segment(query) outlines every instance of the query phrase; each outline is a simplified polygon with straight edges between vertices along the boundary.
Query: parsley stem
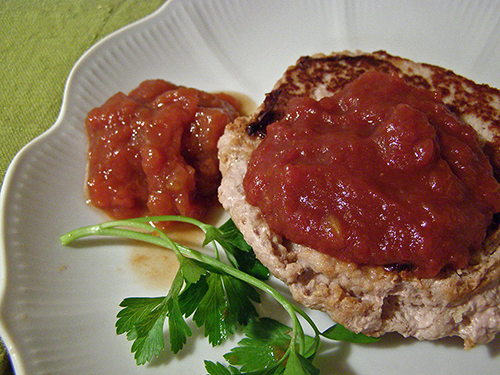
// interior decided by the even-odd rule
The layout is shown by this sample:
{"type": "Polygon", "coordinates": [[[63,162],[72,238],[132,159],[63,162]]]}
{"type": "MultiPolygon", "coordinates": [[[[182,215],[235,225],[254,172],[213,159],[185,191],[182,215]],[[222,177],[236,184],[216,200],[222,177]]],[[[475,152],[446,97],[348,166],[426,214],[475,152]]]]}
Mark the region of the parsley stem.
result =
{"type": "Polygon", "coordinates": [[[320,340],[321,333],[316,325],[312,319],[302,310],[296,306],[294,304],[295,311],[299,314],[300,314],[313,330],[315,334],[314,337],[314,351],[312,352],[316,353],[321,343],[321,338],[320,340]]]}

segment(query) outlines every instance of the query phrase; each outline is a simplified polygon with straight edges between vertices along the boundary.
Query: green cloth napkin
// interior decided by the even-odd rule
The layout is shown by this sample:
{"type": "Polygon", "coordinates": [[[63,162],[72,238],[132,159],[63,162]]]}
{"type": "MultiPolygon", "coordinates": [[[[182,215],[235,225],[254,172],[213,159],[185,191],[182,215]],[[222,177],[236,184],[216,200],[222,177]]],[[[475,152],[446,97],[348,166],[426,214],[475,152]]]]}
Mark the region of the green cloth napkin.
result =
{"type": "MultiPolygon", "coordinates": [[[[114,31],[155,11],[166,0],[0,0],[0,172],[0,185],[8,166],[14,156],[24,145],[49,128],[55,121],[59,113],[65,82],[73,65],[84,52],[105,36],[114,31]]],[[[4,346],[0,343],[0,375],[12,373],[4,346]]]]}
{"type": "Polygon", "coordinates": [[[116,30],[155,11],[166,0],[9,0],[0,0],[0,173],[1,183],[9,163],[21,147],[50,127],[56,120],[61,104],[65,82],[73,65],[82,54],[103,37],[116,30]]]}

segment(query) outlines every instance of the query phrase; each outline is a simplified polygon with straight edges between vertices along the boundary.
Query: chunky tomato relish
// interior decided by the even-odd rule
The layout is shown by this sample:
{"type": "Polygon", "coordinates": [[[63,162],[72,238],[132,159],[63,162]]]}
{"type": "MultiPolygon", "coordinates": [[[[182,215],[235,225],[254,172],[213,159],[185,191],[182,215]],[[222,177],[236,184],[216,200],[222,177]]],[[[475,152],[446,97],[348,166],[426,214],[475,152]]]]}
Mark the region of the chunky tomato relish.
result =
{"type": "Polygon", "coordinates": [[[89,143],[88,192],[91,203],[115,218],[121,219],[147,215],[181,215],[199,218],[206,212],[205,203],[216,192],[220,179],[217,154],[217,142],[227,123],[239,116],[237,100],[225,94],[216,95],[172,84],[163,80],[147,80],[128,95],[117,93],[102,106],[91,111],[86,120],[86,127],[89,143]]]}
{"type": "Polygon", "coordinates": [[[404,269],[422,277],[432,277],[444,269],[456,269],[466,267],[474,251],[480,248],[493,215],[500,210],[500,191],[487,158],[481,149],[475,131],[452,114],[435,93],[408,85],[399,77],[377,72],[368,72],[346,86],[341,92],[318,101],[308,98],[297,98],[290,101],[283,119],[268,126],[266,136],[253,154],[244,181],[244,187],[248,202],[259,207],[272,229],[291,241],[308,246],[338,259],[363,265],[373,265],[404,269]]]}

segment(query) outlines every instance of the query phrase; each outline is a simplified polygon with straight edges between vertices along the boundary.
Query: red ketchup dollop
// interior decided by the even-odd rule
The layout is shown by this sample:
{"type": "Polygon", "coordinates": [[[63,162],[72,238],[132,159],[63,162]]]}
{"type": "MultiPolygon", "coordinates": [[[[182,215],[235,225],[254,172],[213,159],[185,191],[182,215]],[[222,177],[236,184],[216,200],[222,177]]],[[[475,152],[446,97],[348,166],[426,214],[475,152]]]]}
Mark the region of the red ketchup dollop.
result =
{"type": "Polygon", "coordinates": [[[301,97],[291,100],[282,119],[268,126],[266,136],[252,155],[244,181],[244,187],[248,202],[260,208],[267,222],[275,232],[296,243],[302,244],[341,260],[362,265],[380,266],[410,272],[419,277],[434,277],[443,269],[459,269],[467,266],[474,252],[480,248],[494,213],[500,211],[500,190],[488,159],[482,151],[475,130],[461,121],[443,104],[437,93],[408,85],[399,77],[374,71],[365,73],[333,96],[318,101],[301,97]]]}
{"type": "Polygon", "coordinates": [[[89,113],[85,123],[89,142],[87,187],[90,202],[113,217],[120,219],[149,215],[180,215],[200,218],[206,211],[206,202],[215,194],[220,181],[217,153],[217,142],[227,123],[239,116],[237,100],[225,94],[211,94],[192,88],[178,86],[163,80],[149,80],[142,83],[128,95],[117,93],[102,106],[94,109],[89,113]]]}

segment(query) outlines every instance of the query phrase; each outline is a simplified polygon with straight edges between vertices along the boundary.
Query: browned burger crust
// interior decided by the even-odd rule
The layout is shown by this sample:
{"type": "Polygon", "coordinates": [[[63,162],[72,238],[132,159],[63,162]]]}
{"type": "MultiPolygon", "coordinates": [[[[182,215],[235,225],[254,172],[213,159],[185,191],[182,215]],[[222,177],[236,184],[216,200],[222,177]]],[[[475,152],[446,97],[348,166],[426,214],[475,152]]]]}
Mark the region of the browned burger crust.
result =
{"type": "Polygon", "coordinates": [[[259,258],[273,274],[287,284],[295,300],[306,306],[327,312],[332,319],[353,331],[375,336],[394,331],[406,336],[432,340],[447,336],[458,336],[464,339],[465,348],[491,341],[500,328],[500,234],[494,222],[484,243],[484,251],[476,255],[472,264],[462,270],[445,272],[434,278],[420,279],[405,272],[393,272],[380,267],[364,266],[343,262],[304,246],[293,243],[271,231],[258,208],[247,203],[242,183],[250,156],[265,134],[265,127],[280,118],[285,103],[293,96],[309,96],[316,99],[333,94],[366,71],[375,69],[387,73],[395,72],[412,85],[439,91],[445,104],[464,121],[475,128],[498,177],[500,169],[500,91],[485,85],[479,85],[448,70],[436,66],[414,62],[379,51],[374,53],[346,52],[300,58],[295,65],[289,68],[253,115],[239,118],[227,127],[225,133],[219,142],[219,159],[223,177],[219,192],[219,199],[259,258]]]}

